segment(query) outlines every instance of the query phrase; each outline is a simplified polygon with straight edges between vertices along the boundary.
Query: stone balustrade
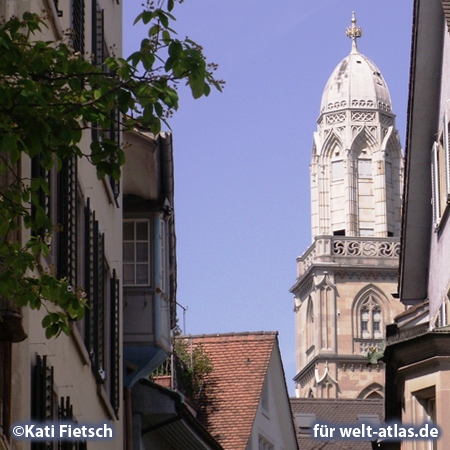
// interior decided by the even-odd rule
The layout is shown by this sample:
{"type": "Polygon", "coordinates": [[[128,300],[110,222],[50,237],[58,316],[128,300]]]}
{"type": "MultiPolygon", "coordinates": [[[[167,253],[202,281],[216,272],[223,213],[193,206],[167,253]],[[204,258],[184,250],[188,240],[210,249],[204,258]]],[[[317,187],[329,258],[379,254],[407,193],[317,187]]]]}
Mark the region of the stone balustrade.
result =
{"type": "Polygon", "coordinates": [[[314,242],[302,256],[298,259],[299,263],[299,276],[303,275],[312,264],[322,263],[358,265],[371,265],[391,267],[398,265],[398,261],[400,250],[400,243],[398,238],[354,237],[324,235],[316,237],[314,242]]]}

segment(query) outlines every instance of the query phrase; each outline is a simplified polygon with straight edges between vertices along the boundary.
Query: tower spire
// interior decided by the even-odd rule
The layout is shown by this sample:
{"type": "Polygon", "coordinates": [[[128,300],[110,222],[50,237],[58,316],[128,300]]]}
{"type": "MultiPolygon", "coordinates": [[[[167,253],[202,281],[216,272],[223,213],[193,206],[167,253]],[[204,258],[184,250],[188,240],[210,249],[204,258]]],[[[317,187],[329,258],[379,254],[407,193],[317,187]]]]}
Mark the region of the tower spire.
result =
{"type": "Polygon", "coordinates": [[[357,41],[356,40],[362,36],[362,31],[361,27],[357,27],[356,24],[355,12],[353,10],[352,15],[352,21],[351,19],[352,24],[349,28],[348,26],[346,33],[348,37],[352,39],[352,48],[351,53],[358,53],[357,45],[357,41]]]}

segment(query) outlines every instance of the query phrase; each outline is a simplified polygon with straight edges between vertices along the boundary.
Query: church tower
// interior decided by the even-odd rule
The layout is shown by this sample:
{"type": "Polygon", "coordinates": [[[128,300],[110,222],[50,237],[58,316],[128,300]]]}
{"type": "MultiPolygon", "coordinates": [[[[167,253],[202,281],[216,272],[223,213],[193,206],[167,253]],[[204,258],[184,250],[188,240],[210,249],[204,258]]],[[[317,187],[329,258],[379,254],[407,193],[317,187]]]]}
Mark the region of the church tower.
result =
{"type": "Polygon", "coordinates": [[[392,295],[397,289],[403,163],[401,145],[395,125],[390,96],[385,80],[374,63],[358,51],[357,40],[362,33],[353,13],[352,24],[346,31],[352,42],[350,54],[340,62],[329,78],[323,94],[317,128],[314,134],[311,165],[312,244],[298,260],[298,276],[295,284],[291,289],[295,299],[297,364],[296,397],[335,398],[378,398],[384,396],[384,368],[382,363],[369,365],[367,354],[383,347],[386,325],[404,309],[392,295]]]}

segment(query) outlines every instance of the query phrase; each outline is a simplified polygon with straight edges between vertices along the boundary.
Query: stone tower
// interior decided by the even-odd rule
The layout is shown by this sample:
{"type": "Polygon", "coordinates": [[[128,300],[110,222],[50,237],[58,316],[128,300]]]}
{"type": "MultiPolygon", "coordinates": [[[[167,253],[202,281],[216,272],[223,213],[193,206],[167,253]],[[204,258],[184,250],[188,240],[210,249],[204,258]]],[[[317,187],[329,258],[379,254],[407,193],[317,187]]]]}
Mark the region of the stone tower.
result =
{"type": "Polygon", "coordinates": [[[296,397],[337,398],[370,398],[383,396],[384,370],[382,363],[368,366],[368,353],[383,347],[386,325],[403,309],[392,295],[397,289],[402,178],[403,167],[402,152],[391,104],[390,95],[385,81],[375,64],[357,50],[357,39],[362,35],[353,13],[352,24],[346,31],[352,42],[351,53],[340,62],[329,78],[323,94],[317,130],[314,134],[311,165],[312,244],[298,260],[298,278],[291,290],[295,298],[297,364],[296,397]]]}

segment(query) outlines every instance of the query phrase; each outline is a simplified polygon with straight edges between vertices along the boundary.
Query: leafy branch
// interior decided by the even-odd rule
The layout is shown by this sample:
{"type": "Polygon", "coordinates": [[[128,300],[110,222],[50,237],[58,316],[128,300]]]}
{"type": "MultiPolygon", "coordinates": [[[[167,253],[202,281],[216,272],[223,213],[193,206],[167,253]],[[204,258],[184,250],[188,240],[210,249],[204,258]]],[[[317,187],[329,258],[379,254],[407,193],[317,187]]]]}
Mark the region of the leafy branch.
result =
{"type": "Polygon", "coordinates": [[[26,12],[21,19],[14,17],[0,24],[0,296],[13,300],[20,307],[28,306],[34,309],[53,304],[60,308],[50,307],[42,323],[48,337],[57,336],[62,332],[69,334],[68,319],[82,319],[88,300],[81,287],[71,286],[68,280],[42,267],[41,260],[50,254],[51,237],[60,230],[60,225],[48,216],[40,199],[44,195],[51,195],[50,185],[44,176],[30,176],[22,173],[21,161],[25,158],[38,159],[41,171],[60,170],[64,161],[73,158],[87,158],[95,167],[99,180],[107,175],[119,180],[125,159],[124,150],[105,132],[112,127],[127,132],[139,125],[150,130],[155,135],[161,131],[161,127],[178,107],[177,87],[182,81],[189,87],[194,98],[210,95],[211,87],[221,91],[224,82],[216,80],[213,74],[217,67],[207,63],[200,46],[189,39],[179,40],[172,28],[174,0],[149,5],[136,19],[136,23],[141,21],[149,27],[148,36],[141,41],[140,49],[126,59],[109,54],[100,66],[75,54],[70,44],[62,40],[46,42],[34,39],[35,34],[44,30],[47,26],[45,18],[26,12]],[[102,139],[92,141],[89,150],[81,144],[83,136],[93,130],[105,130],[102,139]],[[24,226],[28,230],[24,239],[21,231],[24,226]]]}

